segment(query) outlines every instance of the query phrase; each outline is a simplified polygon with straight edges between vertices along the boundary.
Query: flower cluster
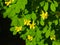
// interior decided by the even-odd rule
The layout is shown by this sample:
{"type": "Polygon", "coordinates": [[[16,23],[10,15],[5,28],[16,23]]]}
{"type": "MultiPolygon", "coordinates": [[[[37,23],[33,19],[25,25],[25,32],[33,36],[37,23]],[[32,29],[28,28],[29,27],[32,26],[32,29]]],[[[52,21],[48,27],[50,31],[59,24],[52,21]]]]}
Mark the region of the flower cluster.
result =
{"type": "Polygon", "coordinates": [[[30,22],[32,21],[25,19],[24,21],[24,25],[30,26],[30,29],[34,29],[35,27],[35,25],[34,20],[32,24],[30,22]]]}
{"type": "MultiPolygon", "coordinates": [[[[24,19],[24,25],[26,25],[30,27],[30,29],[35,29],[35,25],[34,20],[31,24],[31,20],[24,19]]],[[[28,34],[27,39],[30,41],[34,40],[33,39],[33,37],[29,35],[28,34]]]]}

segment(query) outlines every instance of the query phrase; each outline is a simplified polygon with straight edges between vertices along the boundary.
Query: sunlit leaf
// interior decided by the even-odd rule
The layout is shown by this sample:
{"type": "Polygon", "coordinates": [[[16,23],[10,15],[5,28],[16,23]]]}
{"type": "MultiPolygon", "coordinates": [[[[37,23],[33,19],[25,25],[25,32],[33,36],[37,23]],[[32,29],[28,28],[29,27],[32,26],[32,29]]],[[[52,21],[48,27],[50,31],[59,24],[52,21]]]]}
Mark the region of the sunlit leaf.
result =
{"type": "Polygon", "coordinates": [[[54,20],[53,23],[55,23],[56,26],[58,24],[58,20],[54,20]]]}
{"type": "Polygon", "coordinates": [[[10,31],[14,31],[15,29],[16,28],[12,27],[11,26],[10,31]]]}
{"type": "Polygon", "coordinates": [[[39,5],[44,6],[45,1],[43,1],[39,3],[41,4],[39,5]]]}
{"type": "Polygon", "coordinates": [[[55,12],[56,10],[55,4],[53,3],[51,3],[50,7],[51,11],[55,12]]]}
{"type": "Polygon", "coordinates": [[[13,35],[16,35],[18,33],[15,31],[13,31],[13,35]]]}
{"type": "Polygon", "coordinates": [[[46,12],[48,9],[49,3],[47,2],[45,2],[45,4],[43,8],[46,12]]]}
{"type": "Polygon", "coordinates": [[[55,6],[58,7],[58,5],[57,1],[54,1],[55,6]]]}
{"type": "Polygon", "coordinates": [[[53,25],[52,24],[52,22],[48,22],[49,26],[53,25]]]}
{"type": "Polygon", "coordinates": [[[49,37],[51,32],[49,31],[51,30],[47,30],[45,35],[47,39],[49,37]]]}
{"type": "Polygon", "coordinates": [[[43,29],[43,33],[46,33],[47,29],[48,31],[48,26],[46,25],[43,29]]]}
{"type": "Polygon", "coordinates": [[[31,18],[34,20],[36,20],[36,14],[33,12],[32,11],[31,18]]]}
{"type": "Polygon", "coordinates": [[[43,27],[44,25],[44,21],[41,17],[40,23],[43,27]]]}

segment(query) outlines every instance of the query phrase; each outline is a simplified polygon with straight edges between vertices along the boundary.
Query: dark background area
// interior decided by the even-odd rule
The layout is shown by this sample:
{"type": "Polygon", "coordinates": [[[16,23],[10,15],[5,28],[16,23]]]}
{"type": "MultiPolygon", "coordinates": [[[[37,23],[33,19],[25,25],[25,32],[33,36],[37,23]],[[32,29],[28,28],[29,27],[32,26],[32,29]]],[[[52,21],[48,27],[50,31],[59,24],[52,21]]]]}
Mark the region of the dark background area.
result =
{"type": "Polygon", "coordinates": [[[19,35],[18,34],[14,36],[10,30],[8,29],[10,29],[10,25],[11,21],[9,18],[3,18],[3,14],[2,16],[1,12],[0,10],[0,45],[25,45],[25,41],[23,39],[19,38],[19,35]]]}

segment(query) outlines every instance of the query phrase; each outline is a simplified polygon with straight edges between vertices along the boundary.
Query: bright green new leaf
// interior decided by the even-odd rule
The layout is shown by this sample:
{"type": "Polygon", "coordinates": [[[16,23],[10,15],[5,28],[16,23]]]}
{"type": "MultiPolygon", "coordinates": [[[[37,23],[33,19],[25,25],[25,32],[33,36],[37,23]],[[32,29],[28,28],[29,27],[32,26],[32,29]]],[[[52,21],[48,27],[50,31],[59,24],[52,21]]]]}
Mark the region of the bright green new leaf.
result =
{"type": "Polygon", "coordinates": [[[38,45],[44,45],[44,40],[40,40],[42,41],[38,42],[38,45]]]}
{"type": "Polygon", "coordinates": [[[32,45],[30,44],[31,42],[26,39],[26,45],[32,45]]]}
{"type": "Polygon", "coordinates": [[[58,39],[57,41],[53,41],[53,44],[51,45],[60,45],[60,41],[58,39]]]}
{"type": "Polygon", "coordinates": [[[53,23],[49,21],[48,23],[50,27],[52,24],[53,23]]]}
{"type": "Polygon", "coordinates": [[[49,31],[51,30],[47,30],[45,35],[47,39],[49,37],[51,32],[49,31]]]}
{"type": "Polygon", "coordinates": [[[36,31],[37,29],[36,33],[35,37],[36,35],[36,41],[40,41],[38,40],[42,39],[41,33],[43,32],[41,31],[40,31],[38,27],[36,27],[36,31]],[[37,37],[38,37],[38,38],[37,39],[37,37]]]}
{"type": "Polygon", "coordinates": [[[14,10],[15,10],[15,13],[19,13],[20,11],[21,10],[17,7],[21,7],[17,4],[14,10]]]}
{"type": "Polygon", "coordinates": [[[56,10],[55,4],[53,3],[51,3],[50,7],[51,11],[55,12],[56,10]]]}
{"type": "Polygon", "coordinates": [[[34,37],[33,39],[30,43],[30,45],[36,45],[36,39],[34,37]]]}
{"type": "Polygon", "coordinates": [[[15,26],[19,25],[18,21],[19,22],[17,15],[16,17],[15,15],[12,19],[11,17],[12,21],[11,26],[15,26]]]}
{"type": "Polygon", "coordinates": [[[46,33],[47,29],[48,31],[48,26],[46,25],[43,29],[43,33],[46,33]]]}
{"type": "Polygon", "coordinates": [[[10,31],[14,31],[15,29],[16,28],[12,27],[11,26],[10,31]]]}
{"type": "Polygon", "coordinates": [[[56,26],[58,24],[58,20],[54,20],[53,23],[55,23],[56,26]]]}
{"type": "Polygon", "coordinates": [[[27,8],[26,10],[25,8],[25,14],[29,13],[28,12],[27,8]]]}
{"type": "Polygon", "coordinates": [[[27,0],[19,0],[19,4],[21,9],[24,10],[25,8],[26,3],[27,5],[27,0]]]}
{"type": "Polygon", "coordinates": [[[40,23],[43,27],[44,25],[44,21],[41,17],[40,23]]]}
{"type": "Polygon", "coordinates": [[[20,39],[21,37],[24,41],[26,38],[26,34],[22,34],[21,36],[20,34],[20,39]]]}
{"type": "Polygon", "coordinates": [[[37,25],[39,25],[39,21],[37,19],[37,25]]]}
{"type": "Polygon", "coordinates": [[[15,31],[13,31],[13,35],[16,35],[18,33],[15,31]]]}
{"type": "Polygon", "coordinates": [[[56,33],[55,32],[53,29],[50,34],[50,36],[52,36],[56,33]]]}
{"type": "Polygon", "coordinates": [[[39,3],[41,4],[39,5],[44,6],[45,1],[43,1],[39,3]]]}
{"type": "Polygon", "coordinates": [[[19,24],[22,26],[24,26],[24,19],[22,18],[19,19],[19,24]]]}
{"type": "Polygon", "coordinates": [[[15,15],[15,10],[12,10],[8,17],[9,18],[13,18],[15,15]]]}
{"type": "Polygon", "coordinates": [[[49,3],[47,2],[45,2],[45,4],[43,8],[45,11],[49,11],[48,10],[49,3]]]}
{"type": "Polygon", "coordinates": [[[44,45],[49,45],[47,43],[44,45]]]}
{"type": "Polygon", "coordinates": [[[26,19],[30,20],[31,18],[31,16],[32,15],[28,14],[24,16],[24,19],[26,19]]]}
{"type": "Polygon", "coordinates": [[[4,15],[3,18],[6,18],[9,14],[11,10],[11,8],[7,8],[7,10],[2,14],[4,15]]]}
{"type": "Polygon", "coordinates": [[[55,6],[58,7],[58,5],[57,1],[54,1],[55,6]]]}
{"type": "Polygon", "coordinates": [[[32,11],[31,18],[34,20],[36,20],[36,14],[33,12],[32,11]]]}

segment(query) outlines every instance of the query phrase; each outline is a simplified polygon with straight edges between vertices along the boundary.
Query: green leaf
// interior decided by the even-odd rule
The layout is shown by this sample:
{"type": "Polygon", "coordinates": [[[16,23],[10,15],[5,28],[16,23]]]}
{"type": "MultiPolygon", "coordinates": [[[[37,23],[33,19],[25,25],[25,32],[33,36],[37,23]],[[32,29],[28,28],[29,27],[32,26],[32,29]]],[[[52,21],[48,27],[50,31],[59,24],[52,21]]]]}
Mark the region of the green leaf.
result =
{"type": "Polygon", "coordinates": [[[28,14],[24,16],[24,19],[31,19],[31,15],[29,14],[28,14]]]}
{"type": "Polygon", "coordinates": [[[7,10],[3,13],[4,16],[2,17],[6,18],[8,15],[8,17],[13,16],[13,15],[15,11],[15,9],[14,11],[15,5],[10,5],[10,7],[9,8],[5,7],[3,8],[7,10]],[[12,15],[10,15],[11,13],[12,15]],[[12,14],[12,13],[13,13],[13,14],[12,14]]]}
{"type": "Polygon", "coordinates": [[[53,23],[49,21],[48,23],[50,27],[52,24],[53,23]]]}
{"type": "Polygon", "coordinates": [[[39,25],[39,21],[37,19],[37,25],[39,25]]]}
{"type": "Polygon", "coordinates": [[[16,35],[18,33],[15,31],[13,31],[13,35],[16,35]]]}
{"type": "Polygon", "coordinates": [[[50,36],[52,36],[56,33],[55,32],[53,29],[50,34],[50,36]]]}
{"type": "Polygon", "coordinates": [[[43,7],[46,12],[48,9],[49,4],[50,3],[46,2],[45,3],[44,7],[43,7]]]}
{"type": "Polygon", "coordinates": [[[44,45],[49,45],[47,43],[44,45]]]}
{"type": "Polygon", "coordinates": [[[25,8],[25,14],[29,13],[28,12],[27,8],[26,10],[25,8]]]}
{"type": "Polygon", "coordinates": [[[38,45],[44,45],[44,40],[42,40],[38,42],[38,45]]]}
{"type": "Polygon", "coordinates": [[[60,45],[60,41],[58,39],[57,41],[53,41],[52,45],[60,45]]]}
{"type": "Polygon", "coordinates": [[[41,17],[40,23],[43,27],[44,25],[44,21],[41,17]]]}
{"type": "Polygon", "coordinates": [[[34,37],[31,43],[32,45],[36,45],[36,39],[34,37]]]}
{"type": "Polygon", "coordinates": [[[55,4],[53,3],[51,3],[50,7],[51,11],[55,12],[56,10],[55,4]]]}
{"type": "Polygon", "coordinates": [[[22,26],[24,26],[24,19],[22,18],[19,19],[19,24],[22,26]]]}
{"type": "Polygon", "coordinates": [[[15,15],[15,10],[12,10],[10,14],[9,13],[8,18],[13,18],[15,15]]]}
{"type": "Polygon", "coordinates": [[[43,32],[41,31],[40,31],[38,27],[36,27],[36,36],[35,34],[36,38],[35,36],[37,42],[38,41],[41,39],[42,39],[41,33],[43,32]],[[37,39],[37,37],[38,37],[38,38],[37,39]]]}
{"type": "Polygon", "coordinates": [[[57,1],[54,1],[55,6],[58,7],[58,5],[57,1]]]}
{"type": "Polygon", "coordinates": [[[3,14],[3,18],[6,18],[9,14],[11,10],[11,8],[7,8],[7,9],[3,14]]]}
{"type": "Polygon", "coordinates": [[[11,26],[15,26],[19,25],[18,21],[19,22],[17,15],[16,17],[15,15],[12,19],[11,17],[12,21],[11,26]]]}
{"type": "Polygon", "coordinates": [[[58,20],[54,20],[53,23],[55,23],[56,26],[58,24],[58,20]]]}
{"type": "Polygon", "coordinates": [[[39,5],[44,6],[45,1],[43,1],[39,3],[41,4],[39,5]]]}
{"type": "Polygon", "coordinates": [[[51,30],[47,30],[45,35],[47,39],[49,37],[51,32],[49,31],[51,30]]]}
{"type": "Polygon", "coordinates": [[[19,8],[23,10],[25,9],[25,5],[27,4],[27,0],[19,0],[18,2],[20,3],[17,3],[21,6],[19,8]]]}
{"type": "Polygon", "coordinates": [[[10,31],[14,31],[15,29],[16,28],[12,27],[11,26],[10,31]]]}
{"type": "Polygon", "coordinates": [[[18,9],[19,5],[16,5],[15,9],[14,10],[15,13],[19,13],[20,11],[19,7],[18,9]]]}
{"type": "Polygon", "coordinates": [[[20,38],[23,38],[24,41],[26,38],[26,34],[22,34],[21,36],[20,34],[20,38]]]}
{"type": "Polygon", "coordinates": [[[33,12],[32,11],[31,18],[34,20],[36,20],[36,14],[33,12]]]}
{"type": "Polygon", "coordinates": [[[43,33],[46,33],[47,29],[48,31],[48,26],[46,25],[43,29],[43,33]]]}
{"type": "Polygon", "coordinates": [[[26,39],[26,45],[32,45],[30,44],[31,42],[26,39]]]}

